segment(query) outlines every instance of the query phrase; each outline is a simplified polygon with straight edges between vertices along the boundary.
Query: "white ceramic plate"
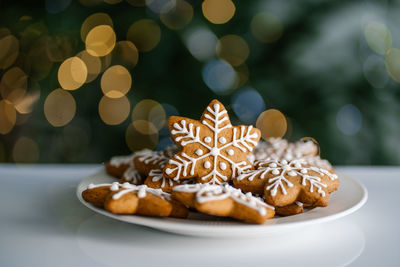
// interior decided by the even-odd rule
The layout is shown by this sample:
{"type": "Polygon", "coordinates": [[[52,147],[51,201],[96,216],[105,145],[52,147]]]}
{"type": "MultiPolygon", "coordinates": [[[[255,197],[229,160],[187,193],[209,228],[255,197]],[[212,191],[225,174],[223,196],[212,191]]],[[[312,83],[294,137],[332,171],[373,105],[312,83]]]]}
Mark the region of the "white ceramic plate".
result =
{"type": "Polygon", "coordinates": [[[228,237],[241,236],[266,236],[279,234],[290,231],[296,230],[301,227],[325,222],[337,219],[350,214],[354,212],[364,205],[367,199],[367,191],[364,186],[354,179],[343,174],[339,174],[341,183],[338,191],[333,193],[328,207],[320,208],[316,208],[297,215],[285,217],[276,217],[268,221],[262,225],[253,225],[244,223],[227,218],[221,218],[193,212],[190,213],[188,219],[165,218],[147,217],[135,215],[116,215],[94,206],[86,202],[82,198],[81,193],[86,189],[88,184],[93,183],[95,184],[115,182],[117,180],[110,176],[104,171],[99,172],[86,178],[78,185],[77,192],[78,199],[86,206],[96,212],[115,219],[126,222],[145,226],[169,232],[187,235],[200,236],[211,236],[215,237],[220,236],[228,237]]]}

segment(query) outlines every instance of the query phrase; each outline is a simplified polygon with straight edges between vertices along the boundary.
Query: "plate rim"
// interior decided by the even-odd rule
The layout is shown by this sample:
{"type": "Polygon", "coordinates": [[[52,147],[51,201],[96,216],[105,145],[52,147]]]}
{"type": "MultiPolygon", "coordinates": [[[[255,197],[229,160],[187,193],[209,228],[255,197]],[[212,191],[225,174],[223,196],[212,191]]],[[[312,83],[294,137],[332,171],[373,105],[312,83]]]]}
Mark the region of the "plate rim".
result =
{"type": "Polygon", "coordinates": [[[82,197],[83,187],[87,182],[91,178],[102,173],[108,175],[104,169],[84,178],[78,185],[76,189],[76,196],[82,204],[91,210],[104,216],[112,218],[122,222],[144,226],[160,230],[181,234],[195,235],[210,236],[204,233],[205,230],[211,234],[217,232],[222,234],[227,233],[232,233],[232,231],[243,231],[256,233],[265,232],[271,233],[275,231],[279,228],[279,232],[290,229],[331,221],[344,217],[353,213],[359,209],[367,202],[368,196],[368,192],[365,186],[358,180],[346,174],[339,172],[339,176],[341,180],[345,179],[352,182],[360,189],[361,197],[359,201],[352,206],[336,213],[317,218],[313,218],[295,222],[287,222],[280,224],[276,224],[272,223],[268,224],[268,219],[265,224],[250,224],[238,221],[228,221],[217,224],[196,223],[196,220],[192,220],[167,217],[149,217],[137,215],[121,215],[113,214],[84,201],[82,197]]]}

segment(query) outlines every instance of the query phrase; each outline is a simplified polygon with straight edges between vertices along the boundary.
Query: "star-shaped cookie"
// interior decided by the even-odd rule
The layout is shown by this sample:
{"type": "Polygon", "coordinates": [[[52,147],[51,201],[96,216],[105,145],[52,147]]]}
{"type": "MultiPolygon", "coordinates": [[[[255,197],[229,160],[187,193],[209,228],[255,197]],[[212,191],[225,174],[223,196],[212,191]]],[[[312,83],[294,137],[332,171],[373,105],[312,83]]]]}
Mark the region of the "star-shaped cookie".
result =
{"type": "Polygon", "coordinates": [[[232,126],[225,107],[217,100],[212,100],[203,113],[200,121],[182,117],[173,116],[169,118],[168,123],[173,141],[177,144],[180,149],[168,162],[164,169],[164,176],[176,180],[193,178],[197,178],[197,182],[204,183],[220,184],[228,181],[245,171],[253,168],[247,157],[247,156],[257,144],[261,135],[259,130],[250,126],[238,125],[240,126],[232,126]]]}

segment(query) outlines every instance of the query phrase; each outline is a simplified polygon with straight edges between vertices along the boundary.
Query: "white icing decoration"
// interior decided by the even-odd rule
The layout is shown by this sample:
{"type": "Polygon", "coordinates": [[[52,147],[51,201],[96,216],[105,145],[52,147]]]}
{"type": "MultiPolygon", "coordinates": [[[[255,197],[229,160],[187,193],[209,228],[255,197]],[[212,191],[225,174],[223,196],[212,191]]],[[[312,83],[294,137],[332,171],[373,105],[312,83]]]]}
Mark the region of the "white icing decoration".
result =
{"type": "Polygon", "coordinates": [[[292,188],[294,186],[284,175],[293,176],[301,176],[301,185],[305,186],[308,180],[310,187],[310,192],[313,192],[315,187],[321,196],[326,196],[326,192],[322,190],[328,186],[321,182],[321,177],[306,174],[311,170],[322,176],[327,176],[329,179],[334,180],[338,178],[336,174],[333,174],[326,170],[318,167],[309,166],[307,161],[303,159],[296,159],[289,162],[282,160],[269,159],[267,160],[258,162],[258,168],[255,170],[248,171],[235,178],[239,181],[246,178],[251,182],[257,175],[259,179],[265,179],[268,172],[276,176],[274,176],[269,178],[266,190],[270,192],[271,196],[275,196],[279,187],[285,196],[287,193],[285,185],[292,188]]]}
{"type": "Polygon", "coordinates": [[[294,201],[296,202],[294,203],[300,207],[304,206],[303,205],[303,203],[298,201],[294,201]]]}
{"type": "Polygon", "coordinates": [[[222,185],[200,184],[193,184],[189,185],[179,185],[174,187],[172,191],[192,193],[196,193],[196,201],[199,203],[204,203],[212,201],[222,200],[227,198],[231,198],[236,202],[242,204],[259,212],[259,214],[263,216],[266,215],[266,209],[274,210],[274,208],[263,201],[259,198],[254,196],[250,193],[245,194],[239,189],[233,187],[227,184],[222,185]]]}
{"type": "Polygon", "coordinates": [[[226,170],[227,166],[226,163],[222,162],[220,164],[220,169],[222,170],[226,170]]]}
{"type": "Polygon", "coordinates": [[[222,144],[225,144],[227,141],[225,137],[221,137],[217,140],[222,144]]]}
{"type": "Polygon", "coordinates": [[[113,182],[115,183],[108,183],[93,185],[95,184],[89,184],[87,188],[87,189],[91,189],[99,187],[105,186],[109,187],[110,191],[116,191],[120,190],[120,191],[116,193],[111,197],[116,200],[123,196],[124,195],[130,192],[138,192],[137,194],[139,198],[141,198],[145,197],[148,193],[152,194],[169,201],[171,200],[171,196],[170,194],[165,192],[160,189],[157,189],[151,188],[145,185],[134,185],[126,182],[126,183],[121,184],[117,182],[113,182]]]}
{"type": "Polygon", "coordinates": [[[199,156],[201,156],[203,153],[204,152],[200,149],[198,149],[194,152],[199,156]]]}
{"type": "Polygon", "coordinates": [[[135,155],[140,162],[144,162],[146,164],[160,165],[161,168],[163,168],[168,161],[169,157],[165,156],[163,152],[158,152],[147,149],[145,149],[135,153],[135,155]]]}
{"type": "Polygon", "coordinates": [[[211,163],[209,161],[205,161],[204,163],[204,167],[208,169],[209,168],[211,167],[211,163]]]}
{"type": "Polygon", "coordinates": [[[166,185],[167,184],[172,187],[173,185],[173,180],[165,177],[164,178],[163,171],[159,169],[154,169],[150,171],[149,176],[153,178],[150,179],[154,182],[157,182],[161,180],[161,188],[164,188],[166,185]]]}
{"type": "Polygon", "coordinates": [[[135,167],[134,163],[132,162],[128,168],[125,171],[122,176],[122,178],[126,181],[131,182],[134,184],[138,184],[142,182],[142,177],[135,167]]]}
{"type": "Polygon", "coordinates": [[[204,153],[195,158],[183,152],[177,154],[169,160],[169,164],[175,167],[165,168],[165,173],[169,175],[175,172],[173,179],[178,180],[184,177],[193,177],[196,164],[200,160],[207,157],[214,157],[210,162],[210,167],[206,167],[206,163],[204,163],[204,168],[210,168],[210,172],[200,178],[204,181],[209,181],[210,183],[219,184],[224,181],[228,181],[228,177],[219,172],[218,167],[219,160],[222,159],[230,165],[232,172],[232,178],[247,170],[253,168],[245,160],[237,162],[221,153],[222,150],[231,151],[234,146],[245,153],[251,152],[253,148],[257,143],[259,137],[256,131],[252,132],[253,126],[239,126],[233,127],[229,121],[226,109],[221,109],[220,105],[216,104],[212,106],[208,106],[201,122],[204,126],[208,127],[213,133],[212,137],[208,136],[204,138],[204,142],[200,138],[200,126],[195,127],[193,123],[188,123],[184,120],[174,123],[171,131],[171,135],[175,135],[174,141],[182,146],[185,146],[194,143],[201,145],[204,153]],[[231,129],[232,133],[232,140],[218,148],[217,139],[223,144],[227,140],[219,136],[220,132],[226,129],[231,129]]]}
{"type": "Polygon", "coordinates": [[[234,154],[234,150],[232,149],[227,149],[227,154],[231,156],[235,155],[234,154]]]}
{"type": "Polygon", "coordinates": [[[111,158],[109,163],[113,166],[118,167],[124,164],[124,165],[131,164],[133,162],[133,158],[134,158],[136,154],[134,152],[133,154],[125,156],[115,156],[111,158]]]}

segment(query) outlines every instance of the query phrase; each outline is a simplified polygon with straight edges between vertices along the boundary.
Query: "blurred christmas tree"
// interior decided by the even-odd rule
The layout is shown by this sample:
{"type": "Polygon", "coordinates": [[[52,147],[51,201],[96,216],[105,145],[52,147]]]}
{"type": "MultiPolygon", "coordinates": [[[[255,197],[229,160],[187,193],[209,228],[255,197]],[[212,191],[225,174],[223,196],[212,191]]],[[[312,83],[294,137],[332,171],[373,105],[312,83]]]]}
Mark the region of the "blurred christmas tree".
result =
{"type": "Polygon", "coordinates": [[[204,1],[172,0],[47,0],[40,6],[34,1],[1,1],[0,42],[0,162],[101,162],[113,155],[122,154],[145,147],[161,149],[170,142],[165,122],[168,116],[176,114],[197,118],[211,99],[217,98],[225,104],[235,123],[257,124],[264,136],[279,136],[294,139],[312,136],[320,143],[322,156],[337,164],[400,164],[400,126],[397,118],[400,113],[398,85],[400,77],[399,23],[397,14],[400,9],[399,2],[289,1],[252,1],[208,0],[204,1]]]}

